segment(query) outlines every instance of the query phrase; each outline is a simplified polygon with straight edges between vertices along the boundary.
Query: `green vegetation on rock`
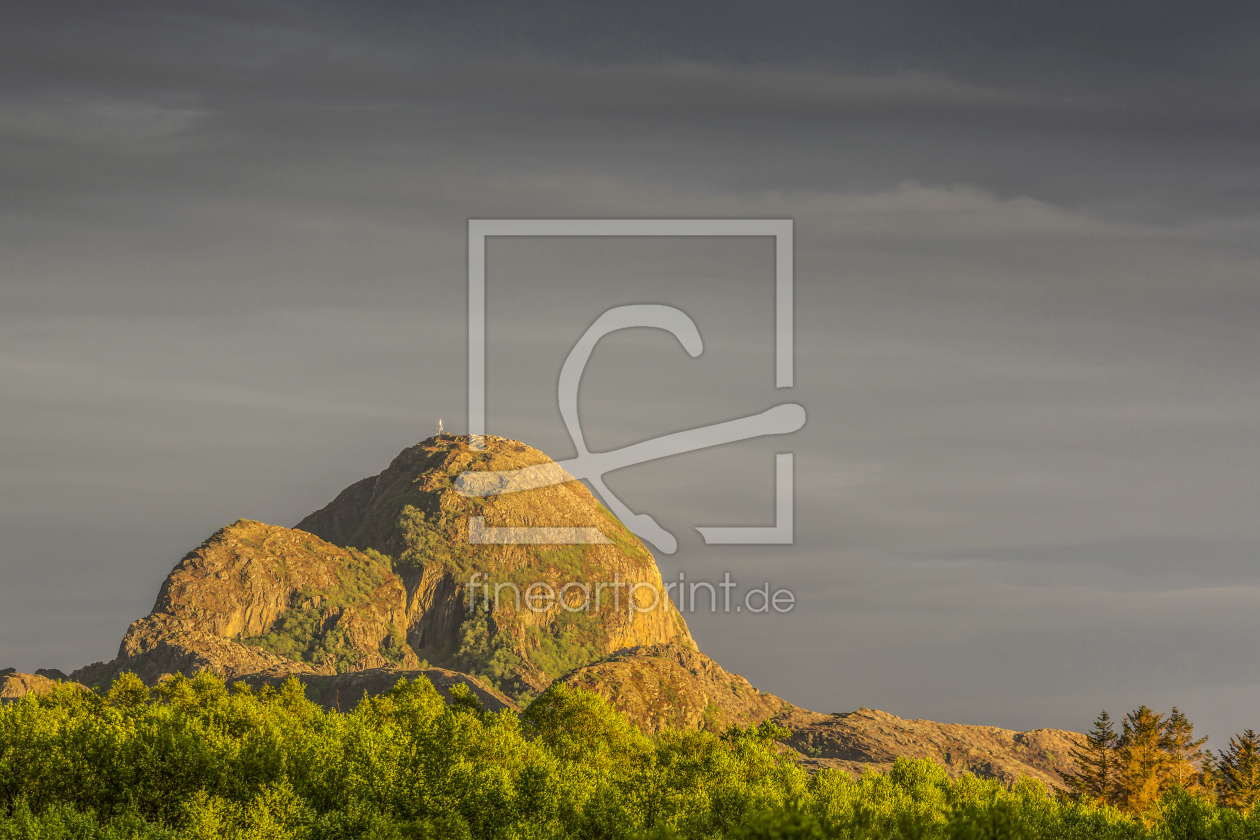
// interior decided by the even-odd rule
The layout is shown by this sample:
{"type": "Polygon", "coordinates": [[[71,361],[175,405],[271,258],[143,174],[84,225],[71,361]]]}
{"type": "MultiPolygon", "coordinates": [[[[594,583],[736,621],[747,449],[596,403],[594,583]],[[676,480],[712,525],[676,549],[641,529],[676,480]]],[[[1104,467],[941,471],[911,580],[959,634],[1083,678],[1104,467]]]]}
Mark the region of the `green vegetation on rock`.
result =
{"type": "Polygon", "coordinates": [[[459,534],[458,521],[453,519],[445,521],[408,503],[402,507],[396,520],[398,532],[405,547],[399,558],[399,564],[416,568],[431,565],[459,579],[467,579],[474,567],[474,558],[472,548],[459,534]]]}
{"type": "Polygon", "coordinates": [[[602,659],[603,638],[599,626],[574,614],[561,612],[555,618],[547,632],[534,629],[534,644],[530,649],[530,659],[548,678],[557,679],[573,670],[602,659]]]}
{"type": "Polygon", "coordinates": [[[262,636],[240,639],[243,644],[260,648],[292,660],[319,665],[331,658],[339,673],[348,669],[353,658],[353,653],[348,647],[344,629],[336,627],[325,633],[320,607],[311,606],[304,608],[291,609],[279,618],[275,630],[262,636]]]}
{"type": "MultiPolygon", "coordinates": [[[[295,661],[332,668],[340,673],[352,670],[363,654],[352,643],[349,630],[341,619],[348,614],[388,614],[389,603],[377,593],[392,580],[391,559],[371,549],[364,551],[346,549],[344,557],[329,566],[335,577],[335,585],[317,588],[305,587],[291,597],[292,606],[281,615],[269,631],[257,636],[239,638],[242,644],[259,648],[295,661]]],[[[388,662],[398,665],[406,663],[408,649],[404,633],[391,622],[384,626],[385,635],[377,651],[388,662]]],[[[317,551],[316,545],[308,541],[303,545],[309,552],[317,551]]]]}
{"type": "Polygon", "coordinates": [[[468,614],[461,627],[461,642],[455,660],[461,671],[481,678],[500,691],[509,691],[511,679],[520,665],[520,660],[514,651],[514,646],[510,639],[498,631],[493,618],[484,611],[477,609],[468,614]]]}

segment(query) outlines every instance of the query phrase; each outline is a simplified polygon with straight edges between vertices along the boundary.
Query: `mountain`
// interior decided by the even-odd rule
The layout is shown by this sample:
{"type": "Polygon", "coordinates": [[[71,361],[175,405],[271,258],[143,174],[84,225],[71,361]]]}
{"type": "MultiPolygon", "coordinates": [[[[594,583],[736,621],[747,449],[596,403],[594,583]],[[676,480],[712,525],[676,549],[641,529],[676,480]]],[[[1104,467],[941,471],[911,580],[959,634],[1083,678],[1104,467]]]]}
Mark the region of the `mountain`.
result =
{"type": "Polygon", "coordinates": [[[30,675],[0,670],[0,702],[48,692],[61,679],[99,690],[128,670],[154,686],[167,674],[207,671],[258,686],[297,676],[312,701],[347,712],[364,696],[384,693],[401,679],[426,678],[444,693],[465,684],[488,710],[518,709],[557,679],[604,697],[649,735],[667,728],[721,730],[772,721],[789,730],[781,748],[809,768],[887,770],[898,756],[933,758],[955,776],[969,772],[1010,782],[1026,774],[1056,787],[1082,735],[1056,730],[1017,731],[900,718],[868,709],[833,716],[811,712],[758,689],[701,653],[667,595],[651,553],[577,481],[562,473],[559,483],[483,497],[461,495],[455,487],[463,473],[559,469],[542,453],[518,442],[487,436],[484,452],[472,450],[466,437],[440,435],[403,450],[381,474],[356,482],[293,529],[241,519],[221,529],[182,558],[165,580],[150,614],[131,623],[112,662],[89,665],[68,676],[51,670],[30,675]],[[586,529],[583,544],[480,544],[470,521],[485,529],[544,528],[586,529]],[[531,585],[545,593],[544,583],[556,597],[528,600],[531,585]],[[602,599],[582,597],[601,586],[613,586],[602,599]]]}
{"type": "Polygon", "coordinates": [[[222,529],[183,558],[163,584],[152,612],[129,627],[115,660],[82,668],[72,676],[87,685],[108,684],[117,674],[130,669],[152,683],[163,674],[208,669],[229,678],[261,673],[273,676],[331,674],[377,668],[415,669],[430,664],[475,674],[516,697],[531,697],[563,674],[625,648],[670,643],[695,650],[684,620],[666,595],[653,557],[647,549],[576,480],[484,498],[460,496],[454,483],[466,471],[506,471],[553,463],[542,453],[516,441],[486,436],[484,451],[470,450],[467,438],[442,434],[402,451],[382,474],[358,481],[292,529],[242,519],[222,529]],[[576,545],[470,543],[470,519],[475,516],[488,528],[550,527],[594,529],[602,541],[576,545]]]}

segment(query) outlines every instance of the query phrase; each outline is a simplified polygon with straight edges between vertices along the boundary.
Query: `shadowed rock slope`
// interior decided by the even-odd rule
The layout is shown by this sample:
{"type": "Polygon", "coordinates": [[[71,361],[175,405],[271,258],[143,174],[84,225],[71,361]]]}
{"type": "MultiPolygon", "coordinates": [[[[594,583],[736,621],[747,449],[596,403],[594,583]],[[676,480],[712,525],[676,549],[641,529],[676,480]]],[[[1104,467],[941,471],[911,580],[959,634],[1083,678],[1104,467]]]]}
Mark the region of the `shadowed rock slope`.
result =
{"type": "MultiPolygon", "coordinates": [[[[426,668],[415,670],[372,669],[333,675],[311,674],[294,675],[303,683],[306,698],[319,704],[327,710],[352,711],[365,696],[372,697],[386,693],[402,679],[412,682],[421,677],[427,679],[447,701],[451,701],[451,689],[458,685],[466,685],[487,711],[496,712],[506,709],[520,709],[511,699],[473,676],[439,668],[426,668]]],[[[277,688],[287,677],[260,674],[247,676],[240,680],[257,688],[267,684],[277,688]]]]}
{"type": "MultiPolygon", "coordinates": [[[[447,701],[451,702],[451,690],[457,685],[465,685],[487,711],[496,712],[506,709],[520,710],[513,701],[475,677],[439,668],[404,670],[378,668],[332,675],[304,673],[255,673],[241,676],[239,681],[257,688],[267,685],[277,688],[288,678],[296,678],[302,683],[306,698],[329,710],[351,712],[364,697],[378,696],[386,693],[401,680],[412,682],[422,677],[428,680],[447,701]]],[[[39,696],[48,694],[58,685],[63,683],[87,691],[87,687],[78,683],[44,676],[21,673],[10,667],[0,672],[0,705],[16,701],[28,695],[39,696]]]]}

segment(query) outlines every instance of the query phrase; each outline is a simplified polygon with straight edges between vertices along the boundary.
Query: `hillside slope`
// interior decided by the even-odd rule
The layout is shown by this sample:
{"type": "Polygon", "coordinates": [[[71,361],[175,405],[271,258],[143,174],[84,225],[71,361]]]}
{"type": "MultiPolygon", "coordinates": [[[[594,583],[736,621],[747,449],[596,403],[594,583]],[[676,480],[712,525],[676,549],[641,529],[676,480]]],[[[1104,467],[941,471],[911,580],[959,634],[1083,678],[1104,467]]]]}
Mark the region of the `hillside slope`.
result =
{"type": "Polygon", "coordinates": [[[983,778],[996,778],[1007,784],[1027,775],[1054,787],[1063,787],[1059,769],[1076,769],[1070,752],[1085,740],[1083,735],[1062,730],[1042,729],[1020,732],[996,727],[940,723],[923,720],[908,720],[880,711],[863,708],[850,713],[825,715],[794,708],[775,720],[793,733],[784,743],[801,754],[801,763],[812,770],[830,766],[858,775],[867,767],[885,773],[898,757],[929,758],[944,766],[954,779],[968,772],[983,778]]]}
{"type": "Polygon", "coordinates": [[[623,651],[599,662],[574,670],[562,678],[566,684],[593,692],[608,700],[645,733],[654,734],[665,728],[684,729],[701,728],[719,732],[731,725],[750,726],[780,716],[796,707],[773,695],[760,692],[739,675],[731,674],[698,650],[676,645],[656,645],[623,651]]]}
{"type": "Polygon", "coordinates": [[[15,668],[7,668],[0,671],[0,704],[14,702],[29,694],[38,696],[49,693],[61,680],[39,674],[29,674],[17,672],[15,668]]]}

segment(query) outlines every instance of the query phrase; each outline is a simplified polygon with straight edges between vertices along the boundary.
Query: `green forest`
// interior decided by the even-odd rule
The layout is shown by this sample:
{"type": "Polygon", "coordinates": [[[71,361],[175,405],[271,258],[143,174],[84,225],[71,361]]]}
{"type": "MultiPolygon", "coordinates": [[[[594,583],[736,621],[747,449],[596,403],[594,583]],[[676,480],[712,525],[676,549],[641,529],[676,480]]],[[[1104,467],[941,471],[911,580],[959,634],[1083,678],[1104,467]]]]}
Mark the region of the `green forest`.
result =
{"type": "Polygon", "coordinates": [[[1013,838],[1260,838],[1255,735],[1247,731],[1220,757],[1203,752],[1190,724],[1176,709],[1168,718],[1142,707],[1125,718],[1118,733],[1104,713],[1078,754],[1081,773],[1069,780],[1074,793],[1057,795],[1029,778],[1010,786],[969,776],[953,781],[931,761],[899,760],[888,774],[868,772],[859,779],[826,769],[811,776],[775,747],[785,731],[770,723],[723,732],[668,731],[649,739],[598,696],[555,683],[524,711],[487,712],[465,686],[455,686],[449,704],[423,677],[361,702],[351,713],[329,712],[306,700],[298,680],[259,690],[202,674],[192,680],[176,675],[154,690],[126,674],[103,696],[65,686],[0,707],[0,838],[593,838],[903,838],[907,840],[1013,838]]]}

